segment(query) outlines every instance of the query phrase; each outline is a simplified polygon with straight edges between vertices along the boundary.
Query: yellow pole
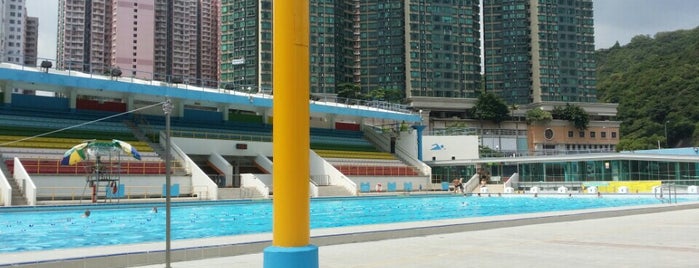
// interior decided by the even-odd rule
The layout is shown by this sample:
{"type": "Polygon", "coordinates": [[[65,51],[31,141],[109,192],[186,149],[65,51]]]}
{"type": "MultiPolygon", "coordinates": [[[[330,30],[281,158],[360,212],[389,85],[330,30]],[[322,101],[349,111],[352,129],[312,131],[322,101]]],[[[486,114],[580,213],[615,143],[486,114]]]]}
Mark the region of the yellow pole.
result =
{"type": "Polygon", "coordinates": [[[284,0],[273,2],[273,76],[274,92],[273,115],[273,236],[272,245],[280,247],[293,247],[308,246],[310,237],[309,162],[310,137],[309,118],[309,7],[308,0],[284,0]]]}
{"type": "Polygon", "coordinates": [[[272,245],[264,250],[264,268],[319,268],[318,247],[309,244],[310,236],[310,209],[309,186],[310,169],[309,164],[310,136],[309,85],[309,0],[282,0],[273,2],[273,81],[274,85],[273,120],[273,192],[273,238],[272,245]]]}

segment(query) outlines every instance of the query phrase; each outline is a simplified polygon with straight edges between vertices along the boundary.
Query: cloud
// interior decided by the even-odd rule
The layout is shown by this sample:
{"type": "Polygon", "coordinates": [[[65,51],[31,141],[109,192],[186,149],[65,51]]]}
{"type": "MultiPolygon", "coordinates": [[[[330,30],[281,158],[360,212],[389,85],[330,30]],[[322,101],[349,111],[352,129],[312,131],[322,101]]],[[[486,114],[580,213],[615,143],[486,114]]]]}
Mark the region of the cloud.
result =
{"type": "Polygon", "coordinates": [[[594,0],[593,4],[595,24],[595,40],[596,48],[610,48],[617,40],[622,45],[627,44],[634,36],[641,35],[653,36],[657,33],[685,29],[692,29],[699,26],[699,3],[695,0],[594,0]]]}
{"type": "Polygon", "coordinates": [[[28,16],[39,18],[38,48],[38,56],[40,62],[43,59],[55,59],[56,57],[57,30],[58,0],[26,0],[26,7],[28,16]]]}

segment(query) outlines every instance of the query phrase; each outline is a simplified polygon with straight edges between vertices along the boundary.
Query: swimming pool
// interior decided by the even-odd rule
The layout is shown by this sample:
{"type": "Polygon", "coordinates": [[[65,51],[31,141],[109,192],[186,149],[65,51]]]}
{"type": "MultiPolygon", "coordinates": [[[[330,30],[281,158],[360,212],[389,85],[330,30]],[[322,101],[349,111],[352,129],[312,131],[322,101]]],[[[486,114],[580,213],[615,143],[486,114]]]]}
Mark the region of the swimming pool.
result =
{"type": "MultiPolygon", "coordinates": [[[[365,197],[313,199],[311,203],[311,228],[321,228],[415,221],[421,221],[555,211],[656,204],[662,203],[651,196],[606,196],[599,198],[588,196],[542,196],[535,198],[530,195],[519,195],[498,197],[449,195],[365,197]]],[[[24,209],[0,208],[0,253],[69,248],[100,246],[165,241],[165,210],[162,203],[152,204],[122,204],[42,207],[24,209]],[[86,218],[81,217],[85,209],[90,209],[91,215],[86,218]],[[153,206],[159,206],[160,213],[150,211],[153,206]]],[[[172,208],[171,229],[171,239],[202,238],[256,233],[271,232],[272,206],[270,201],[211,201],[201,202],[174,203],[172,208]]],[[[697,201],[697,196],[680,196],[678,202],[697,201]]]]}

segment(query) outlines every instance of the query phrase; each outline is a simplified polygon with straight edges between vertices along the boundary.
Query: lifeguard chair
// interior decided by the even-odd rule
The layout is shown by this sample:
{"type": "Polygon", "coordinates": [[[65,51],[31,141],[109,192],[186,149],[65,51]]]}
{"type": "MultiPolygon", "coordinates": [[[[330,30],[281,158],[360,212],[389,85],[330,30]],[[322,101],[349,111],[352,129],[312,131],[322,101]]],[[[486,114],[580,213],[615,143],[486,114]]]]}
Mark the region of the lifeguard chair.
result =
{"type": "Polygon", "coordinates": [[[141,159],[140,155],[137,150],[127,143],[119,140],[113,140],[110,142],[100,142],[93,140],[89,140],[75,146],[66,152],[61,162],[62,165],[74,165],[83,161],[86,174],[86,181],[83,196],[89,187],[91,191],[91,200],[94,204],[98,201],[98,197],[103,196],[105,201],[120,197],[123,197],[124,189],[120,183],[121,167],[121,154],[123,153],[139,160],[141,159]]]}

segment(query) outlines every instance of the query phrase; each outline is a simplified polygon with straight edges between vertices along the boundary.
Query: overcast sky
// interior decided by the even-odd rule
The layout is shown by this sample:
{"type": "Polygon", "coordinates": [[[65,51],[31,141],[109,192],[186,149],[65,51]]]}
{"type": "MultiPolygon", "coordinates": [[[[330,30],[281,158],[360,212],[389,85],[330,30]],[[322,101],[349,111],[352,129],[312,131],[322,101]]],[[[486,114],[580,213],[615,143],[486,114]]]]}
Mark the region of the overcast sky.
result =
{"type": "MultiPolygon", "coordinates": [[[[633,36],[644,34],[652,36],[656,33],[684,29],[692,29],[699,26],[699,0],[594,0],[595,32],[595,40],[596,48],[610,48],[617,40],[622,45],[627,44],[633,36]]],[[[26,0],[29,16],[39,17],[39,35],[38,58],[56,59],[56,46],[57,0],[26,0]]]]}

